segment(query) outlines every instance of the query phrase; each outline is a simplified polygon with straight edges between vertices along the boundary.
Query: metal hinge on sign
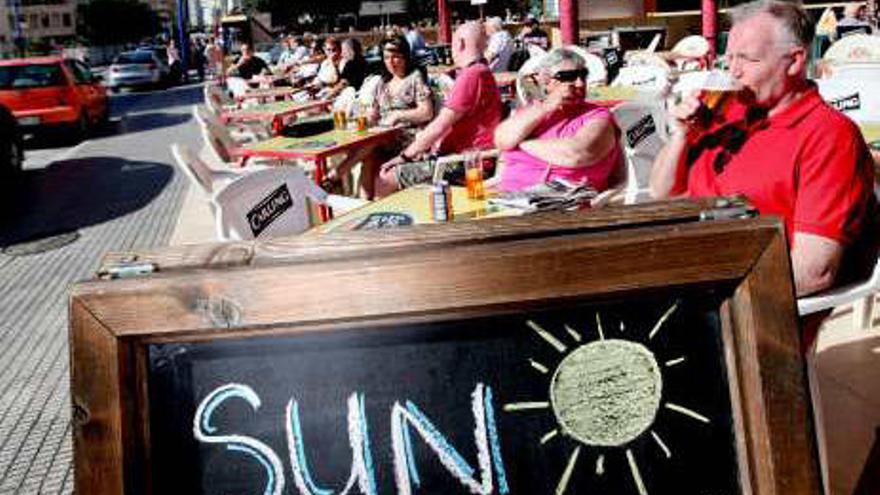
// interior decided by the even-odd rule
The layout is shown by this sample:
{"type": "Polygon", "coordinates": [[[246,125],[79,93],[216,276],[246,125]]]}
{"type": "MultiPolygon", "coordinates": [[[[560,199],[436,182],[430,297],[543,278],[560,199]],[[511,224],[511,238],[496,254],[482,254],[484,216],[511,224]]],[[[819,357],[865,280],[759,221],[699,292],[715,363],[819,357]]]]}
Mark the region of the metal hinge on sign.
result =
{"type": "Polygon", "coordinates": [[[97,273],[98,277],[104,279],[116,279],[137,277],[151,274],[158,271],[158,266],[154,263],[138,261],[136,255],[129,258],[125,258],[112,265],[106,266],[97,273]]]}
{"type": "Polygon", "coordinates": [[[758,216],[758,210],[747,202],[744,198],[736,197],[730,198],[718,198],[715,202],[712,208],[700,211],[700,221],[714,220],[733,219],[750,218],[758,216]]]}

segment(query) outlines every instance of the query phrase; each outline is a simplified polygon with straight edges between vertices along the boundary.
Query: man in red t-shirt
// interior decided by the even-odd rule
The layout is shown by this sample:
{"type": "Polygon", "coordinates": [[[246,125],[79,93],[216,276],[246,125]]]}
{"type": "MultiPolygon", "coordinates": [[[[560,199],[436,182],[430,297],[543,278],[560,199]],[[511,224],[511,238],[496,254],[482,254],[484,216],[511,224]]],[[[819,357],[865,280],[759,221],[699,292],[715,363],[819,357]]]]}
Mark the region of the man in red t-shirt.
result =
{"type": "Polygon", "coordinates": [[[801,296],[828,288],[869,261],[873,265],[875,199],[873,195],[874,172],[868,150],[856,124],[823,102],[814,84],[806,78],[807,60],[814,27],[802,8],[793,2],[758,0],[734,10],[727,54],[731,75],[744,86],[743,96],[724,122],[704,127],[706,109],[695,95],[688,96],[671,111],[673,130],[669,141],[658,155],[651,173],[651,192],[658,199],[683,194],[695,197],[741,194],[747,197],[762,214],[782,216],[788,238],[796,293],[801,296]]]}
{"type": "MultiPolygon", "coordinates": [[[[479,23],[469,22],[457,28],[452,41],[452,54],[454,62],[459,69],[453,88],[438,116],[416,136],[413,142],[397,157],[383,164],[376,182],[375,193],[380,197],[414,184],[429,182],[433,176],[433,163],[424,161],[413,161],[427,152],[435,151],[442,155],[457,153],[472,149],[490,149],[493,145],[493,133],[502,116],[502,105],[497,84],[482,55],[486,45],[486,36],[479,23]]],[[[463,170],[452,169],[445,172],[444,178],[450,179],[463,178],[463,170]]]]}

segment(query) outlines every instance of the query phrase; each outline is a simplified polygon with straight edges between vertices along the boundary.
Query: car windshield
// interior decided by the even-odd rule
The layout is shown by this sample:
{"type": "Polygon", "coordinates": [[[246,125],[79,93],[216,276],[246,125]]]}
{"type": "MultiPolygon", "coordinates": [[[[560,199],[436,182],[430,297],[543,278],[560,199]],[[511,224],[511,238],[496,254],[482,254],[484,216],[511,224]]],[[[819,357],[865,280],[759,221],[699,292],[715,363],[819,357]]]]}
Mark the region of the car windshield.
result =
{"type": "Polygon", "coordinates": [[[114,64],[144,64],[148,63],[153,62],[153,58],[151,52],[133,52],[129,53],[124,53],[118,56],[114,64]]]}
{"type": "Polygon", "coordinates": [[[63,78],[60,66],[57,64],[37,64],[33,65],[4,66],[0,67],[0,89],[18,89],[57,86],[63,84],[63,78]]]}

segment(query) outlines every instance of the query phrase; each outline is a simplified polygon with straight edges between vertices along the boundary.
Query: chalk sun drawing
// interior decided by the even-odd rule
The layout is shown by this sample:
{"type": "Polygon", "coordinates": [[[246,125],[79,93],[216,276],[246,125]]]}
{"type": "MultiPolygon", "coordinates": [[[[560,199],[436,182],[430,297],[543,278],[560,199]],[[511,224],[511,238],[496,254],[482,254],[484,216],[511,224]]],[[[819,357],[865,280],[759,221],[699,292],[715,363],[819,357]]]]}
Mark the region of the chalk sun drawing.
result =
{"type": "MultiPolygon", "coordinates": [[[[572,346],[532,319],[525,324],[563,357],[551,375],[549,366],[528,357],[529,367],[543,375],[550,375],[548,400],[533,400],[504,404],[503,411],[511,413],[529,413],[550,409],[555,417],[558,427],[540,436],[540,446],[566,437],[575,443],[558,481],[555,493],[561,495],[568,491],[573,474],[580,458],[589,454],[588,446],[605,449],[616,448],[624,451],[620,461],[628,467],[634,486],[640,495],[649,495],[649,489],[641,475],[635,455],[628,445],[650,438],[666,459],[671,459],[674,453],[652,427],[661,411],[670,411],[682,417],[708,424],[712,420],[682,405],[663,401],[663,369],[681,365],[686,362],[685,357],[677,356],[660,364],[648,346],[679,307],[675,302],[662,314],[645,336],[646,343],[637,342],[638,332],[619,323],[620,338],[607,338],[600,313],[595,313],[597,338],[582,344],[586,336],[567,323],[562,332],[573,341],[572,346]]],[[[615,462],[602,453],[595,456],[595,476],[604,477],[606,462],[615,462]]]]}

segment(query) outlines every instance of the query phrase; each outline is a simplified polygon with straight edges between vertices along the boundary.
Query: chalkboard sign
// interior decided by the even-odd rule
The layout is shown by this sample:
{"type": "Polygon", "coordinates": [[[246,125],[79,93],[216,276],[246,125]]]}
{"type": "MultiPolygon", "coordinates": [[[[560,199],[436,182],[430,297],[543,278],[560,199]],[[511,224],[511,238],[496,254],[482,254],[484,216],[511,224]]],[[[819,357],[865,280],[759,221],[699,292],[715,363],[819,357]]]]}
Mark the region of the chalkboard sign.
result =
{"type": "MultiPolygon", "coordinates": [[[[661,224],[632,228],[579,232],[579,218],[560,214],[524,219],[486,220],[486,234],[477,240],[466,226],[444,225],[417,232],[422,244],[401,244],[384,252],[368,239],[393,241],[392,230],[349,232],[335,254],[329,237],[318,241],[328,257],[251,267],[161,273],[144,279],[83,283],[71,298],[72,388],[77,489],[79,493],[298,494],[573,494],[577,493],[735,495],[819,494],[818,480],[782,225],[769,219],[661,224]]],[[[597,227],[585,216],[583,226],[597,227]]]]}
{"type": "Polygon", "coordinates": [[[341,329],[314,335],[150,345],[150,402],[154,491],[163,493],[335,493],[355,478],[363,493],[689,493],[740,494],[728,381],[724,369],[717,301],[697,295],[682,299],[581,307],[389,328],[341,329]]]}

